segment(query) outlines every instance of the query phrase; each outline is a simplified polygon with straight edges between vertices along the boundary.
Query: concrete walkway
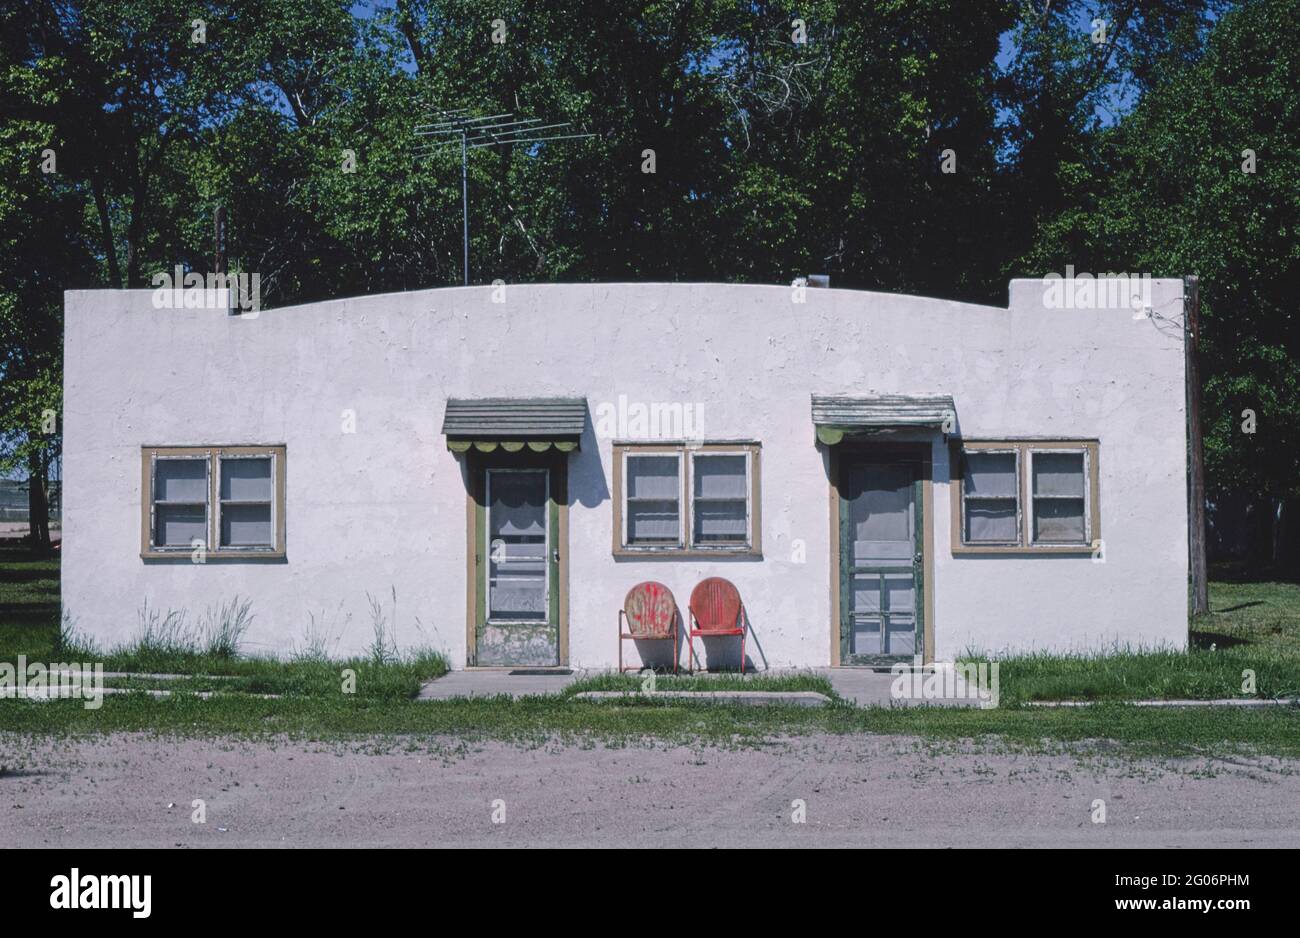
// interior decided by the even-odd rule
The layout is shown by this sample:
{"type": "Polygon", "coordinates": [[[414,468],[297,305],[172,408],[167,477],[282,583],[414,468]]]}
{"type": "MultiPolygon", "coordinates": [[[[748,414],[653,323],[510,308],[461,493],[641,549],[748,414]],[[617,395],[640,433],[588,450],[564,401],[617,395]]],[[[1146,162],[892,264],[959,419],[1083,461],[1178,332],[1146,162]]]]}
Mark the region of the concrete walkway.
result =
{"type": "Polygon", "coordinates": [[[895,694],[896,675],[867,668],[818,668],[815,673],[828,679],[838,695],[859,707],[877,706],[882,707],[934,706],[951,707],[979,707],[979,701],[973,698],[973,692],[954,674],[947,675],[947,680],[931,671],[925,671],[906,674],[901,696],[895,694]]]}
{"type": "Polygon", "coordinates": [[[524,696],[558,694],[575,681],[584,676],[585,672],[575,670],[567,674],[561,672],[549,673],[512,674],[509,670],[483,670],[467,669],[450,672],[442,677],[424,684],[416,698],[420,700],[445,700],[453,698],[507,696],[517,699],[524,696]]]}
{"type": "Polygon", "coordinates": [[[656,691],[649,693],[613,691],[591,691],[575,694],[573,699],[581,700],[618,702],[628,700],[678,700],[696,702],[734,704],[744,706],[767,706],[778,705],[804,707],[817,707],[829,705],[832,699],[823,694],[809,691],[789,692],[729,690],[725,691],[656,691]]]}
{"type": "MultiPolygon", "coordinates": [[[[909,682],[902,696],[895,696],[895,674],[860,668],[822,668],[811,672],[828,679],[838,695],[857,706],[905,707],[916,706],[978,707],[979,703],[961,680],[950,674],[946,682],[931,671],[905,675],[909,682]]],[[[422,685],[417,700],[445,700],[453,698],[507,696],[516,699],[526,696],[557,694],[589,672],[576,670],[569,674],[553,673],[512,674],[509,670],[480,670],[468,669],[453,672],[422,685]]],[[[773,671],[759,673],[768,675],[811,673],[807,671],[773,671]]],[[[679,692],[685,694],[708,693],[703,685],[707,678],[701,678],[701,691],[679,692]]]]}

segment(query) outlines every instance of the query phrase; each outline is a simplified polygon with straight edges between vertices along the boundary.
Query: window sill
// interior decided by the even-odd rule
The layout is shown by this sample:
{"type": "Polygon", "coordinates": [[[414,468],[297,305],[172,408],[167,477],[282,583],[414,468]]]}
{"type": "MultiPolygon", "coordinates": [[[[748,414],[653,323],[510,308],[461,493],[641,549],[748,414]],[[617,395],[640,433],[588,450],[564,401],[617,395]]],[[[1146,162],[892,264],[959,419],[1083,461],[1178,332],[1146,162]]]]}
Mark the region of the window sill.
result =
{"type": "Polygon", "coordinates": [[[629,559],[693,559],[716,558],[740,558],[762,560],[762,550],[750,547],[738,548],[661,548],[657,547],[637,548],[622,547],[614,550],[612,555],[616,558],[629,559]]]}
{"type": "Polygon", "coordinates": [[[1079,544],[1077,545],[1044,545],[1040,546],[1000,545],[979,546],[973,545],[953,545],[951,549],[953,556],[968,555],[1015,554],[1027,556],[1046,554],[1090,555],[1101,546],[1079,544]]]}
{"type": "Polygon", "coordinates": [[[198,565],[236,561],[260,560],[266,562],[287,562],[286,551],[240,550],[205,551],[203,562],[196,562],[191,559],[197,548],[187,548],[174,551],[144,551],[140,553],[141,559],[146,562],[169,561],[173,562],[182,561],[198,565]]]}

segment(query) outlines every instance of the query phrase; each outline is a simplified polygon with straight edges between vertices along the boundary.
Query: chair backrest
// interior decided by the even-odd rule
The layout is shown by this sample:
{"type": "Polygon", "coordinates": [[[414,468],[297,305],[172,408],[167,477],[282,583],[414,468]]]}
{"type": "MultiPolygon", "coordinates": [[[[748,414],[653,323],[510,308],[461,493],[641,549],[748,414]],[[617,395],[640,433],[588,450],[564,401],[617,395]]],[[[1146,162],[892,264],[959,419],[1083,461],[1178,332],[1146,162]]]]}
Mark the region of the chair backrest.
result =
{"type": "Polygon", "coordinates": [[[647,581],[638,584],[629,591],[625,599],[624,610],[629,626],[629,633],[637,638],[666,638],[672,635],[674,621],[677,614],[677,606],[672,593],[665,585],[654,581],[647,581]]]}
{"type": "Polygon", "coordinates": [[[693,590],[690,601],[690,607],[699,629],[708,631],[715,630],[731,630],[739,627],[738,621],[740,616],[741,600],[737,588],[728,580],[718,577],[710,577],[700,582],[693,590]]]}

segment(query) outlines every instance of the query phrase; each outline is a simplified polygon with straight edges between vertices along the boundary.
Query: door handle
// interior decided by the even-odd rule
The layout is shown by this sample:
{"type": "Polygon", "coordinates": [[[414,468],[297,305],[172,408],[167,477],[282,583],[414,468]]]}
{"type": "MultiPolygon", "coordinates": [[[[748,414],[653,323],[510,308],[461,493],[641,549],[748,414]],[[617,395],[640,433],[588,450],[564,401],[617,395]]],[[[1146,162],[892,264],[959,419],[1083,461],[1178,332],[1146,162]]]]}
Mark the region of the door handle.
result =
{"type": "Polygon", "coordinates": [[[560,558],[558,548],[553,548],[553,562],[558,563],[560,558]]]}

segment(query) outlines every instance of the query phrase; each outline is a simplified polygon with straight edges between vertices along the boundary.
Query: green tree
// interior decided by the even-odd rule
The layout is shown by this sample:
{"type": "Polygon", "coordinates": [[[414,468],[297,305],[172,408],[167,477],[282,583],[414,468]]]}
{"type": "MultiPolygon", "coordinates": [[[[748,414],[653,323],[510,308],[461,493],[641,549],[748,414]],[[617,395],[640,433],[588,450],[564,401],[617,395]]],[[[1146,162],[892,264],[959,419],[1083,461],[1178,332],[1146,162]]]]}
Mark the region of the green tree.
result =
{"type": "Polygon", "coordinates": [[[1300,496],[1300,327],[1290,289],[1300,275],[1300,133],[1300,3],[1295,0],[1247,0],[1217,23],[1202,58],[1174,63],[1157,73],[1135,111],[1101,136],[1095,155],[1078,169],[1076,202],[1043,224],[1026,267],[1055,270],[1070,262],[1082,269],[1146,272],[1156,276],[1199,275],[1201,294],[1200,344],[1207,482],[1210,492],[1244,491],[1266,500],[1300,496]],[[1246,410],[1254,413],[1254,433],[1250,429],[1246,410]]]}

